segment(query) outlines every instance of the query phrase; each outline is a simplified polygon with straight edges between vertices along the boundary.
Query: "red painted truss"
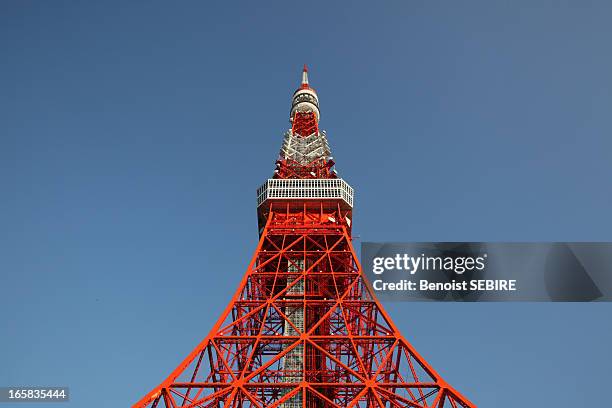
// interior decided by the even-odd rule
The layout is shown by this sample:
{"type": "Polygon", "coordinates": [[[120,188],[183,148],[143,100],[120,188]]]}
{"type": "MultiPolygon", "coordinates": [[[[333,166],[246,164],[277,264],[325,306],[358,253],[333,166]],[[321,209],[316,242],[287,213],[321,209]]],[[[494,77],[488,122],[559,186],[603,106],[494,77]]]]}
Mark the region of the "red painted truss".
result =
{"type": "Polygon", "coordinates": [[[266,214],[265,226],[253,258],[236,294],[210,334],[164,382],[133,407],[233,407],[284,407],[378,407],[453,408],[474,406],[441,379],[438,375],[401,335],[365,283],[360,266],[351,243],[350,228],[344,220],[351,215],[332,202],[300,203],[272,204],[266,214]]]}
{"type": "Polygon", "coordinates": [[[303,137],[318,133],[318,119],[315,114],[316,113],[310,112],[304,113],[300,112],[296,112],[293,119],[292,126],[292,130],[294,133],[303,137]]]}

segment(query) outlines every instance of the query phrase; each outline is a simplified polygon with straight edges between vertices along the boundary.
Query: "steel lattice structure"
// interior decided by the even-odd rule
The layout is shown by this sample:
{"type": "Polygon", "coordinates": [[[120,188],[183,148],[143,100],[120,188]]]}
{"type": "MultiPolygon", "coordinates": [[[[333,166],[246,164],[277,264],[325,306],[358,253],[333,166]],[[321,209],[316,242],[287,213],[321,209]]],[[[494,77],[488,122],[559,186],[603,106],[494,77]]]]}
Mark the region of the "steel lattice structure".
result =
{"type": "Polygon", "coordinates": [[[309,86],[307,70],[304,66],[302,84],[293,96],[291,115],[292,128],[285,135],[274,176],[258,189],[259,244],[235,295],[211,332],[172,373],[167,379],[132,407],[175,408],[200,407],[255,408],[374,407],[454,408],[475,406],[445,382],[403,337],[366,284],[352,244],[351,231],[353,189],[332,170],[334,165],[325,133],[318,129],[320,114],[317,93],[309,86]]]}

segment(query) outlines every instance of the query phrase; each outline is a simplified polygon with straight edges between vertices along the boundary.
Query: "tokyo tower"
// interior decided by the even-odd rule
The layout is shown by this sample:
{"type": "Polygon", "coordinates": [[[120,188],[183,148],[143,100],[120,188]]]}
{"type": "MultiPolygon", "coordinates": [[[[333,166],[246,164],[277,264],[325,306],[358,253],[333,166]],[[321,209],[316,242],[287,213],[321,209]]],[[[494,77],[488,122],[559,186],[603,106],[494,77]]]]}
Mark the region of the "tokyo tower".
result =
{"type": "Polygon", "coordinates": [[[155,407],[178,408],[196,407],[251,408],[379,407],[452,408],[475,406],[442,379],[403,337],[366,284],[352,244],[351,228],[352,224],[353,188],[336,173],[326,133],[319,129],[320,111],[317,93],[309,84],[307,67],[303,69],[301,84],[293,95],[290,113],[291,128],[285,134],[274,174],[257,191],[257,209],[260,240],[240,285],[226,309],[208,335],[165,380],[136,403],[133,408],[155,407]]]}

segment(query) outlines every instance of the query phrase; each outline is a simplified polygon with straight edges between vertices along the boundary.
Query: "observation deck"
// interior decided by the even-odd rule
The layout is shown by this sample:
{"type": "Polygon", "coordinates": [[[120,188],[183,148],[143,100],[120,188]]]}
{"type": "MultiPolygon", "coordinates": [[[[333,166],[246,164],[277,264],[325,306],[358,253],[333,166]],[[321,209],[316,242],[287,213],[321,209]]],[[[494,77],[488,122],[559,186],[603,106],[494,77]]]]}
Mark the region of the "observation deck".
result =
{"type": "Polygon", "coordinates": [[[293,201],[300,200],[315,200],[319,201],[336,200],[340,200],[347,206],[352,209],[354,192],[353,188],[341,178],[334,179],[269,179],[261,186],[257,190],[257,209],[265,203],[273,200],[276,201],[289,200],[293,201]]]}

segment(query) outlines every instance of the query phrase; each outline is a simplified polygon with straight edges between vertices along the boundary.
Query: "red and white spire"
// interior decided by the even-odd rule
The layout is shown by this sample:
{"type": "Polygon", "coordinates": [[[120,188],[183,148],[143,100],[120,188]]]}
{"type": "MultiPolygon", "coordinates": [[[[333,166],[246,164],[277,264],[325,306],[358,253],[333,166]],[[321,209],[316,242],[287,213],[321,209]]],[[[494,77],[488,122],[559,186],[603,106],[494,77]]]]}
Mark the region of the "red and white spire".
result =
{"type": "Polygon", "coordinates": [[[302,80],[301,87],[304,89],[309,88],[308,75],[308,69],[306,64],[304,64],[302,74],[302,80]]]}
{"type": "Polygon", "coordinates": [[[333,163],[329,146],[325,132],[319,129],[319,105],[317,93],[309,84],[308,67],[304,65],[300,87],[293,93],[291,112],[291,128],[285,134],[279,157],[278,167],[274,178],[318,178],[325,179],[338,177],[332,169],[333,163]]]}
{"type": "Polygon", "coordinates": [[[292,99],[292,104],[290,117],[293,122],[296,116],[297,115],[314,114],[314,120],[318,123],[320,116],[319,103],[316,91],[311,87],[310,87],[308,75],[308,69],[306,65],[304,65],[302,73],[302,81],[299,88],[294,93],[292,99]]]}

